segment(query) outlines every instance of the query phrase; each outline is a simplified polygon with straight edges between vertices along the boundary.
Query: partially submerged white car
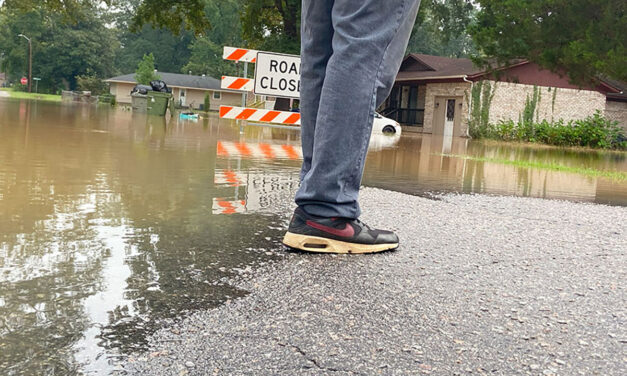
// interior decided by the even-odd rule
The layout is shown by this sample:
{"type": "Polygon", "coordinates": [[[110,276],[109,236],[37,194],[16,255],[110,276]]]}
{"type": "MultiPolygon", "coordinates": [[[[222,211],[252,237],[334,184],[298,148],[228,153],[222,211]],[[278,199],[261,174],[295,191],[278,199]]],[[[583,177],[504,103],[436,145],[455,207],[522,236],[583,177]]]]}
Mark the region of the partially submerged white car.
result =
{"type": "Polygon", "coordinates": [[[391,119],[387,118],[383,116],[377,112],[375,112],[372,132],[375,133],[393,134],[400,135],[401,133],[401,127],[399,123],[391,119]]]}

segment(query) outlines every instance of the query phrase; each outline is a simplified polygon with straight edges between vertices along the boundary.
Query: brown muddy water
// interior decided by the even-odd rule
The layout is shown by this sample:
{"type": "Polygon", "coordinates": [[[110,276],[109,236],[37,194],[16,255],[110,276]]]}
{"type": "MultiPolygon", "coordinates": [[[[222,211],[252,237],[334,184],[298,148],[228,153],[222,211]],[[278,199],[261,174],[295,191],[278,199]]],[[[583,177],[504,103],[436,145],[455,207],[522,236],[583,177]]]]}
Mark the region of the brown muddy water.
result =
{"type": "MultiPolygon", "coordinates": [[[[241,134],[238,125],[211,117],[197,122],[141,116],[122,109],[0,99],[0,375],[116,374],[116,363],[132,351],[145,349],[148,334],[191,311],[215,306],[246,293],[224,282],[230,276],[247,273],[284,255],[279,241],[285,224],[285,213],[277,212],[298,187],[299,131],[248,125],[241,134]]],[[[515,160],[608,171],[627,171],[627,154],[565,150],[406,134],[401,137],[373,136],[363,184],[430,197],[446,192],[479,193],[539,197],[627,205],[627,181],[504,164],[497,160],[515,160]],[[492,162],[470,160],[459,156],[489,158],[492,162]]]]}

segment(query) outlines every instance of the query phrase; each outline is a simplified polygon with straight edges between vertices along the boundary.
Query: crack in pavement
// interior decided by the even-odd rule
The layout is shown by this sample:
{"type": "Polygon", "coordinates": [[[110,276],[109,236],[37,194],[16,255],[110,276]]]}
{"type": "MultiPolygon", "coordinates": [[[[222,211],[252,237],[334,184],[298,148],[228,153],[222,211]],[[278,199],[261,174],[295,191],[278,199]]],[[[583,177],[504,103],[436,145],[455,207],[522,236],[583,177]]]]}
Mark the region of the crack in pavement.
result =
{"type": "Polygon", "coordinates": [[[356,375],[363,375],[363,374],[350,370],[339,369],[330,367],[326,367],[319,364],[319,363],[316,359],[309,356],[302,350],[299,346],[287,343],[280,342],[278,339],[274,339],[279,346],[286,347],[290,347],[294,349],[299,353],[307,360],[313,364],[316,368],[333,372],[345,372],[356,375]]]}

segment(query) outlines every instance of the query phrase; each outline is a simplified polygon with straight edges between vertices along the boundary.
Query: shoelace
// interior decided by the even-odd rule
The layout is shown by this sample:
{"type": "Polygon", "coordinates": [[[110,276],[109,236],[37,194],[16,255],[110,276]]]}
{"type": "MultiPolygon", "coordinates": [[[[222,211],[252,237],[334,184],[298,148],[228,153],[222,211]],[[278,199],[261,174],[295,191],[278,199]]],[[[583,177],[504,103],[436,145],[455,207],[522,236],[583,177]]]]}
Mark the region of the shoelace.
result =
{"type": "Polygon", "coordinates": [[[355,219],[354,221],[361,226],[367,228],[368,230],[372,230],[373,229],[366,224],[358,219],[355,219]]]}

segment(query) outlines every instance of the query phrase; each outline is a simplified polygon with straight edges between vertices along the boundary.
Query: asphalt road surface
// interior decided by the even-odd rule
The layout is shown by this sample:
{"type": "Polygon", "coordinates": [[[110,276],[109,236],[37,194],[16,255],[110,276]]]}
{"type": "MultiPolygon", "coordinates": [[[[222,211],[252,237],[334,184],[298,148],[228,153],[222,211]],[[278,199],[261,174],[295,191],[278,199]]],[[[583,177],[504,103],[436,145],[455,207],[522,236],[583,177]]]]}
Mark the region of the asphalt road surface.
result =
{"type": "MultiPolygon", "coordinates": [[[[212,310],[194,313],[173,326],[160,330],[150,339],[151,351],[133,356],[122,367],[131,374],[152,375],[478,375],[627,375],[626,293],[627,208],[538,199],[473,195],[447,195],[434,200],[374,189],[362,190],[363,220],[371,225],[394,229],[401,237],[401,249],[383,254],[339,256],[291,253],[276,263],[231,281],[251,294],[212,310]]],[[[291,205],[287,197],[284,210],[287,222],[291,205]]]]}

